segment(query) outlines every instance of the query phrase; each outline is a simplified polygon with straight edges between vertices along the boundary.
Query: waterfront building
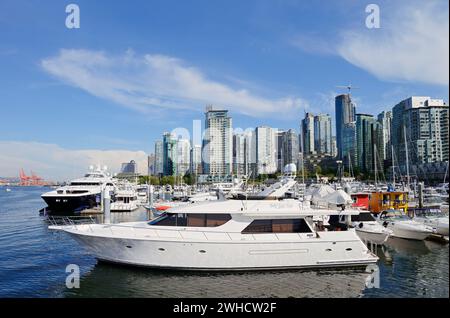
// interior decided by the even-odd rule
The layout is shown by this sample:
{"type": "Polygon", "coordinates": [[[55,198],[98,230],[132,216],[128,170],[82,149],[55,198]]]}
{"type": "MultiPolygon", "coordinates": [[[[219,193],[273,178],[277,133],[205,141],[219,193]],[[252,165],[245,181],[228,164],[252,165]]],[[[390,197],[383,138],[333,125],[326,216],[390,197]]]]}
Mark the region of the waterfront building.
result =
{"type": "Polygon", "coordinates": [[[281,134],[281,141],[278,137],[278,142],[282,141],[281,142],[281,148],[278,143],[278,151],[281,151],[282,155],[281,158],[281,166],[279,171],[282,172],[284,167],[289,164],[297,164],[299,159],[299,137],[294,129],[290,129],[281,134]]]}
{"type": "Polygon", "coordinates": [[[123,163],[121,165],[121,169],[120,173],[123,174],[136,174],[137,172],[137,165],[135,161],[133,160],[129,161],[131,162],[123,163]]]}
{"type": "Polygon", "coordinates": [[[253,178],[257,176],[257,155],[256,148],[257,150],[256,143],[256,133],[254,130],[245,133],[245,137],[246,141],[245,140],[246,148],[246,158],[247,174],[248,176],[253,178]]]}
{"type": "Polygon", "coordinates": [[[159,140],[155,141],[155,163],[154,174],[157,175],[162,175],[163,173],[164,165],[163,142],[162,140],[159,140]]]}
{"type": "Polygon", "coordinates": [[[392,126],[391,137],[395,158],[405,172],[406,158],[406,149],[408,149],[408,157],[410,165],[419,165],[436,162],[449,161],[449,108],[442,99],[433,99],[429,97],[421,96],[413,96],[402,101],[393,107],[392,116],[392,126]],[[407,143],[407,148],[405,145],[405,138],[407,143]]]}
{"type": "Polygon", "coordinates": [[[384,171],[384,160],[382,154],[384,146],[383,131],[383,125],[371,115],[367,114],[356,114],[356,165],[362,172],[381,173],[384,171]]]}
{"type": "Polygon", "coordinates": [[[303,138],[303,147],[302,151],[304,154],[308,154],[315,153],[315,149],[314,142],[315,141],[314,134],[314,115],[310,113],[305,113],[305,117],[301,122],[301,138],[303,138]]]}
{"type": "Polygon", "coordinates": [[[356,122],[352,122],[344,125],[342,129],[342,136],[341,134],[342,139],[341,150],[338,149],[338,157],[343,161],[344,167],[347,167],[348,171],[353,171],[353,169],[357,163],[356,138],[356,122]]]}
{"type": "Polygon", "coordinates": [[[177,141],[176,137],[172,134],[167,132],[163,134],[163,176],[177,176],[177,161],[178,163],[177,156],[178,154],[177,141]]]}
{"type": "Polygon", "coordinates": [[[276,130],[270,127],[264,126],[260,126],[255,129],[256,143],[256,154],[257,174],[271,174],[277,172],[277,145],[276,130]]]}
{"type": "Polygon", "coordinates": [[[189,171],[190,165],[190,154],[191,150],[190,141],[187,139],[178,139],[177,144],[177,174],[181,176],[183,176],[189,171]]]}
{"type": "Polygon", "coordinates": [[[390,161],[391,163],[392,158],[391,135],[392,115],[392,111],[383,111],[376,117],[381,126],[381,132],[379,136],[380,140],[379,143],[379,149],[380,159],[386,161],[390,161]]]}
{"type": "Polygon", "coordinates": [[[282,172],[284,167],[283,165],[284,161],[283,156],[283,141],[284,135],[286,131],[282,130],[278,130],[276,131],[277,147],[277,157],[276,155],[277,163],[277,172],[282,172]]]}
{"type": "Polygon", "coordinates": [[[233,139],[232,134],[232,118],[228,116],[228,110],[214,110],[212,106],[208,106],[205,113],[205,130],[202,149],[203,169],[203,173],[207,175],[212,175],[223,176],[232,174],[232,157],[233,153],[232,148],[232,143],[233,139]]]}
{"type": "Polygon", "coordinates": [[[245,134],[237,134],[233,135],[233,174],[240,176],[241,175],[245,175],[247,174],[247,170],[246,165],[247,164],[246,157],[246,149],[247,147],[246,142],[246,138],[245,134]]]}
{"type": "Polygon", "coordinates": [[[155,165],[156,161],[155,160],[155,155],[153,154],[151,154],[147,156],[147,174],[150,175],[155,175],[155,165]]]}
{"type": "Polygon", "coordinates": [[[201,145],[193,145],[191,149],[190,168],[190,173],[193,174],[197,175],[202,173],[202,159],[201,155],[202,149],[201,145]]]}
{"type": "Polygon", "coordinates": [[[344,139],[344,133],[346,136],[347,142],[351,135],[351,124],[355,122],[355,106],[351,99],[350,94],[343,94],[335,97],[335,103],[336,129],[336,141],[338,157],[342,160],[349,156],[349,151],[348,144],[345,144],[344,139]]]}
{"type": "Polygon", "coordinates": [[[337,157],[338,153],[337,149],[336,136],[332,136],[331,141],[331,156],[333,157],[337,157]]]}
{"type": "Polygon", "coordinates": [[[332,129],[331,122],[331,116],[327,114],[320,114],[314,117],[314,149],[316,153],[322,154],[326,154],[330,155],[332,151],[331,148],[332,129]]]}

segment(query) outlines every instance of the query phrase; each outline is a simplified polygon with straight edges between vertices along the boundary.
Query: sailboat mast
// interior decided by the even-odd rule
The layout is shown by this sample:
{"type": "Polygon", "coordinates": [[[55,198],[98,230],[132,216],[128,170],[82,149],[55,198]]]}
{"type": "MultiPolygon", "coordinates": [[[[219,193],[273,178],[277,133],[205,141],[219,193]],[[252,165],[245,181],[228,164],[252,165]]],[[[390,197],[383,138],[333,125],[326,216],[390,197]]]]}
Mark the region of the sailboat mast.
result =
{"type": "Polygon", "coordinates": [[[394,156],[394,149],[392,144],[391,147],[391,151],[392,165],[392,169],[393,183],[394,188],[395,186],[395,171],[394,156]]]}
{"type": "Polygon", "coordinates": [[[406,158],[406,162],[407,180],[407,184],[408,188],[410,187],[410,183],[409,166],[409,159],[407,143],[406,132],[406,127],[405,125],[403,126],[404,130],[404,140],[405,146],[406,158]]]}

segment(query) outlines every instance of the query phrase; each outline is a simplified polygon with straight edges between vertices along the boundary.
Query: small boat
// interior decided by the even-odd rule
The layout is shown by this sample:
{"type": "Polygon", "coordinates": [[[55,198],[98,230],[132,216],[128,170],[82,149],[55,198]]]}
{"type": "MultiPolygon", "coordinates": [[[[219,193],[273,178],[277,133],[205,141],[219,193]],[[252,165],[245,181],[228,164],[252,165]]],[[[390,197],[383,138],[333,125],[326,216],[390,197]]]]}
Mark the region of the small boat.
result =
{"type": "Polygon", "coordinates": [[[6,192],[11,192],[12,190],[10,188],[6,188],[6,192]]]}
{"type": "Polygon", "coordinates": [[[111,207],[110,208],[111,212],[130,212],[135,210],[138,209],[139,200],[138,200],[136,192],[132,190],[118,190],[115,195],[115,201],[111,203],[111,207]]]}
{"type": "MultiPolygon", "coordinates": [[[[393,233],[393,230],[385,227],[377,222],[376,218],[368,211],[364,211],[357,215],[351,215],[351,224],[362,241],[379,245],[383,245],[393,233]]],[[[341,223],[345,222],[345,220],[341,219],[341,223]]]]}
{"type": "Polygon", "coordinates": [[[449,236],[449,216],[443,213],[438,209],[426,209],[422,210],[416,210],[415,213],[414,220],[428,226],[432,227],[436,234],[444,236],[449,236]]]}
{"type": "Polygon", "coordinates": [[[386,228],[392,230],[393,232],[391,236],[405,239],[418,240],[424,240],[428,237],[433,234],[433,228],[429,226],[423,224],[412,219],[400,211],[398,210],[388,210],[380,213],[378,217],[378,222],[386,228]]]}

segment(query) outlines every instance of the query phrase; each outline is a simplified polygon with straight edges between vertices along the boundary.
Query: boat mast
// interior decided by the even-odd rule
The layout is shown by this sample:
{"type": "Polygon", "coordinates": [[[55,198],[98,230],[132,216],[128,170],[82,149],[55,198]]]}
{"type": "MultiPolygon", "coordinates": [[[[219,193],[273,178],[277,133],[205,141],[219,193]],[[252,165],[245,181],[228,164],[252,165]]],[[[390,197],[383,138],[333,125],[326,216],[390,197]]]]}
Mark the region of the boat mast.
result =
{"type": "Polygon", "coordinates": [[[410,187],[410,183],[409,166],[409,162],[408,149],[407,145],[406,130],[406,125],[403,126],[404,130],[404,141],[405,145],[406,159],[406,164],[407,178],[407,182],[408,190],[410,187]]]}
{"type": "Polygon", "coordinates": [[[391,146],[391,150],[392,166],[392,172],[393,184],[394,189],[395,187],[395,172],[394,155],[394,149],[392,144],[391,146]]]}
{"type": "Polygon", "coordinates": [[[374,144],[374,166],[375,170],[374,168],[375,176],[375,188],[376,192],[378,190],[377,185],[377,163],[376,159],[377,149],[376,144],[374,144]]]}

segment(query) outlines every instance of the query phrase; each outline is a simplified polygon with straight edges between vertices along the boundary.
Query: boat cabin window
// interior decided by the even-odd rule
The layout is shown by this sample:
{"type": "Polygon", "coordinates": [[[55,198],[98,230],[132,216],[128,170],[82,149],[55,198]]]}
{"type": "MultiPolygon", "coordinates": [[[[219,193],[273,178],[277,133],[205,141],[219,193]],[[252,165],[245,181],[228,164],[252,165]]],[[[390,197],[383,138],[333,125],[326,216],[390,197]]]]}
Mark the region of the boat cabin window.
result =
{"type": "Polygon", "coordinates": [[[368,212],[366,213],[361,213],[358,215],[352,215],[351,217],[351,221],[354,222],[374,221],[376,221],[376,219],[371,215],[372,214],[368,212]]]}
{"type": "Polygon", "coordinates": [[[247,234],[270,233],[310,233],[312,232],[310,228],[304,219],[269,219],[267,220],[255,220],[245,228],[242,232],[242,234],[247,234]]]}
{"type": "Polygon", "coordinates": [[[91,182],[93,183],[89,182],[71,182],[70,185],[73,186],[100,186],[101,184],[102,183],[91,182]]]}
{"type": "Polygon", "coordinates": [[[166,213],[148,223],[149,225],[172,226],[195,227],[215,227],[223,225],[231,219],[231,216],[228,214],[197,214],[175,213],[166,213]]]}

